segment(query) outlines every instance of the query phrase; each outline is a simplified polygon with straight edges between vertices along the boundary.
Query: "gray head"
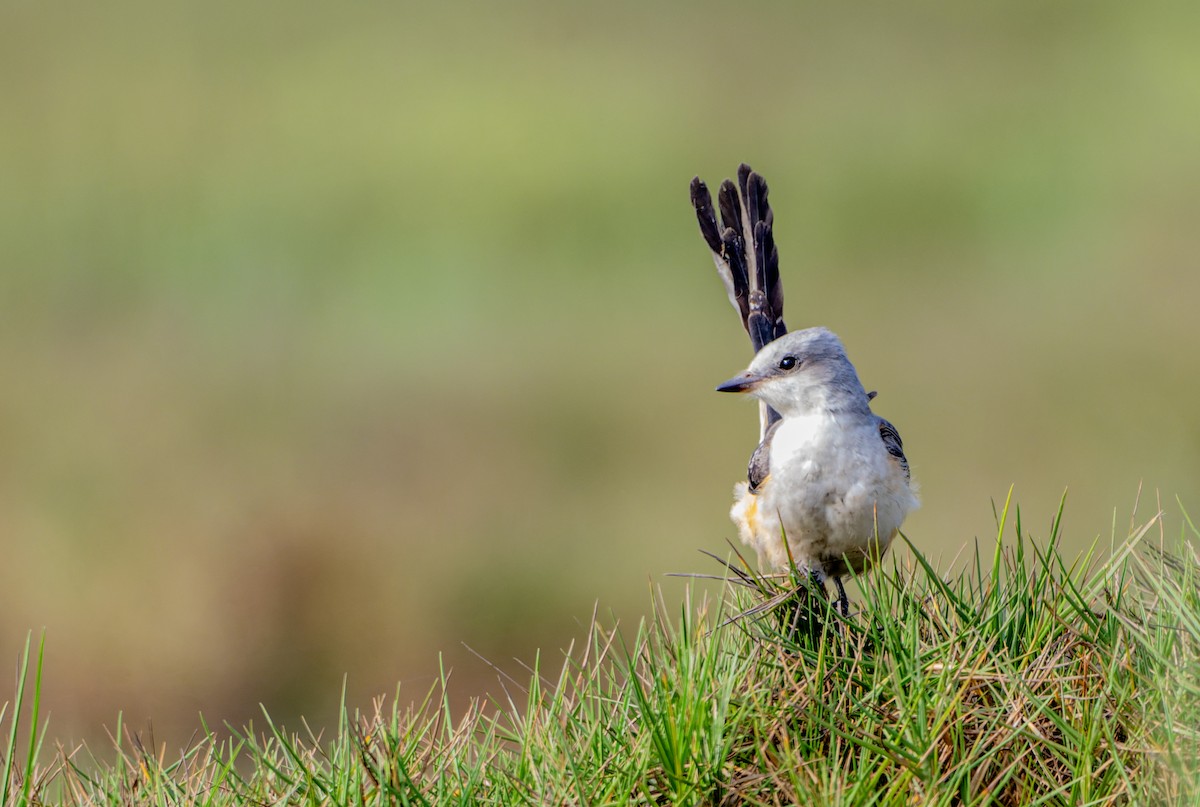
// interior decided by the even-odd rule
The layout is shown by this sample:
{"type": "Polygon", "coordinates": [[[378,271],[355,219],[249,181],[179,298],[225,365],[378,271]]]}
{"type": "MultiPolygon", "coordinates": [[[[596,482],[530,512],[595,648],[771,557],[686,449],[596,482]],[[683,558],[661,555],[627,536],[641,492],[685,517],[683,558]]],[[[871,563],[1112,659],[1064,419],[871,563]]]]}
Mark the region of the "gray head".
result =
{"type": "Polygon", "coordinates": [[[746,371],[718,386],[717,391],[747,393],[763,401],[784,416],[805,414],[820,411],[846,412],[850,411],[869,412],[868,397],[838,337],[822,326],[790,332],[766,345],[756,355],[746,371]]]}

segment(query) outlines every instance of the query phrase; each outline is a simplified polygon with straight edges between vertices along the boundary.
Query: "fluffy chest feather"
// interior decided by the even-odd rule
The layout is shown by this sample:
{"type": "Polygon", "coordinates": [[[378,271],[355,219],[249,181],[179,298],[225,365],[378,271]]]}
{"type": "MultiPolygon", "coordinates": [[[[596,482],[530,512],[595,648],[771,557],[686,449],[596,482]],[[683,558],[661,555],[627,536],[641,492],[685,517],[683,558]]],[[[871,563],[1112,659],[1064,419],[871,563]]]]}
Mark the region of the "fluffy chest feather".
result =
{"type": "Polygon", "coordinates": [[[800,555],[838,555],[874,537],[877,528],[887,540],[911,505],[911,492],[899,469],[891,462],[879,434],[878,422],[871,416],[820,414],[785,418],[771,444],[771,482],[763,492],[762,506],[775,516],[800,555]]]}
{"type": "Polygon", "coordinates": [[[808,415],[787,417],[780,425],[772,440],[770,455],[770,471],[776,482],[827,479],[831,484],[840,479],[847,483],[861,474],[885,473],[886,452],[879,436],[877,424],[870,418],[849,414],[838,416],[825,411],[808,415]]]}

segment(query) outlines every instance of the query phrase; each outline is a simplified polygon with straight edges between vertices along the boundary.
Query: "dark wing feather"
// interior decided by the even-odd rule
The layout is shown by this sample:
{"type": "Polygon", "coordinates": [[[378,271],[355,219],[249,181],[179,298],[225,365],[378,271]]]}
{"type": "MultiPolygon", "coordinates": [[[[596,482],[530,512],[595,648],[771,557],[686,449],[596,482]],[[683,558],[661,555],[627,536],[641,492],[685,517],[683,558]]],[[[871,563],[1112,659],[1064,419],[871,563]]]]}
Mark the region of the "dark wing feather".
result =
{"type": "Polygon", "coordinates": [[[776,420],[768,429],[764,437],[751,456],[748,467],[749,492],[756,494],[770,472],[770,445],[780,422],[776,420]]]}
{"type": "Polygon", "coordinates": [[[881,438],[888,453],[897,459],[907,479],[911,479],[909,464],[905,455],[901,438],[895,427],[887,420],[879,417],[879,430],[881,438]]]}

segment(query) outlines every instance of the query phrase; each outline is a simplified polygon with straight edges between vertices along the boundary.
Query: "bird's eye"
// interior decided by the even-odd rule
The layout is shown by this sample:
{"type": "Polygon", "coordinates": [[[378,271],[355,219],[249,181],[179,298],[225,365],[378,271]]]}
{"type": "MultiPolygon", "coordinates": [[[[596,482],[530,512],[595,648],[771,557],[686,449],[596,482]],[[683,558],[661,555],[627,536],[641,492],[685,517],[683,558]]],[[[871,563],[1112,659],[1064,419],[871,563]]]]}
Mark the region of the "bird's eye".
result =
{"type": "Polygon", "coordinates": [[[785,371],[794,369],[798,363],[796,357],[788,355],[784,357],[779,363],[778,368],[785,371]]]}

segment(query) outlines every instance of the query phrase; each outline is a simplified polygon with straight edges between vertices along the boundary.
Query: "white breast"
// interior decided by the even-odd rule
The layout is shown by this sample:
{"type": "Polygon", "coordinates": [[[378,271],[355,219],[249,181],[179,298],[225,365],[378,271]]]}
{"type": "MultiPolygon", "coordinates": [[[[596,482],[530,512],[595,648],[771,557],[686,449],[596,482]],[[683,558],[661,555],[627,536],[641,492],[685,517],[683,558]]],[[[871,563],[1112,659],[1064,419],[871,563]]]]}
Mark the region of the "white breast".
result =
{"type": "Polygon", "coordinates": [[[819,568],[833,557],[864,552],[878,539],[885,546],[910,510],[917,506],[915,495],[895,460],[888,454],[879,433],[877,420],[871,415],[847,414],[840,417],[824,412],[784,418],[771,442],[770,478],[754,501],[735,504],[733,516],[742,528],[742,536],[758,549],[761,564],[781,568],[788,564],[781,536],[786,533],[794,560],[810,568],[819,568]],[[751,504],[757,516],[753,524],[746,523],[744,514],[751,504]]]}

